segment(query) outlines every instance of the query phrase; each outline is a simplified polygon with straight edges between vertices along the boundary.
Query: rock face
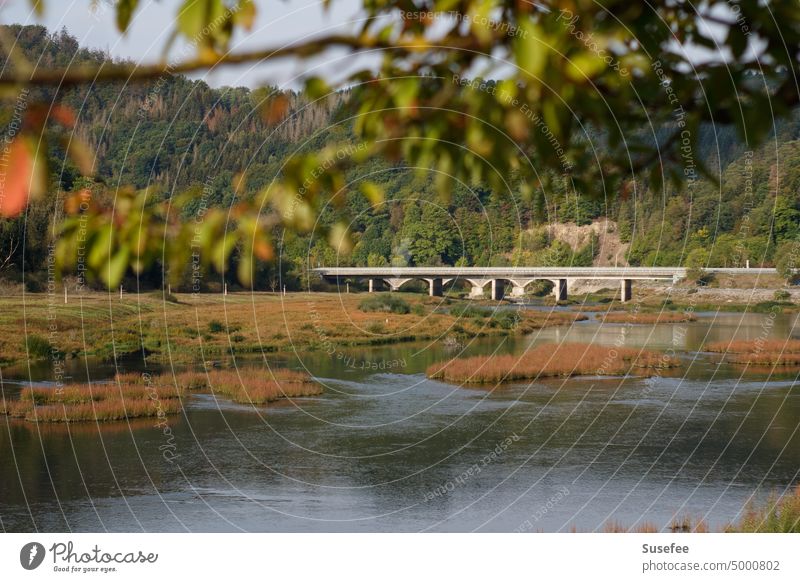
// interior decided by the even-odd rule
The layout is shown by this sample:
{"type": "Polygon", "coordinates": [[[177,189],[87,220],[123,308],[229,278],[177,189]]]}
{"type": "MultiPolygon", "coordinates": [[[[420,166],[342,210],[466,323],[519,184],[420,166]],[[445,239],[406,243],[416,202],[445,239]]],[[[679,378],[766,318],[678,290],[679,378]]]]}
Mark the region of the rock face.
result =
{"type": "Polygon", "coordinates": [[[622,243],[619,236],[616,222],[605,218],[600,218],[587,225],[579,226],[574,223],[555,223],[547,226],[549,238],[559,240],[569,244],[573,250],[577,250],[590,242],[592,235],[597,235],[600,247],[592,266],[629,266],[626,257],[629,246],[629,243],[622,243]]]}
{"type": "MultiPolygon", "coordinates": [[[[597,236],[600,248],[595,257],[592,265],[597,267],[608,266],[624,267],[629,265],[626,258],[629,247],[629,243],[623,243],[620,239],[616,222],[605,218],[594,220],[591,224],[580,226],[574,223],[558,223],[547,226],[548,235],[550,239],[556,239],[567,243],[573,250],[577,250],[590,242],[593,235],[597,236]]],[[[569,293],[582,293],[598,291],[611,285],[607,283],[598,281],[570,280],[568,289],[569,293]]]]}

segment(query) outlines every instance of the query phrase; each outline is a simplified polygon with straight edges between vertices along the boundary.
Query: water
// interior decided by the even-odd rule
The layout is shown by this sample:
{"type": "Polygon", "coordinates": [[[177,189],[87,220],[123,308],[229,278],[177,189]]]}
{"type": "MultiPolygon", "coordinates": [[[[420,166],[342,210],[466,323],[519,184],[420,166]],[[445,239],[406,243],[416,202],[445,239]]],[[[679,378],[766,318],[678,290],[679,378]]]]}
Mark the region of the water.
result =
{"type": "MultiPolygon", "coordinates": [[[[713,529],[735,520],[752,494],[759,498],[797,483],[800,466],[800,392],[795,386],[796,370],[785,370],[778,374],[721,364],[719,355],[697,352],[705,341],[793,336],[797,316],[780,315],[765,329],[763,314],[705,314],[695,323],[651,326],[600,325],[594,321],[545,330],[525,338],[485,339],[454,347],[424,343],[278,357],[270,363],[307,369],[327,385],[324,395],[260,409],[237,405],[204,393],[188,399],[184,413],[170,422],[174,443],[149,419],[109,424],[34,425],[2,417],[0,435],[0,521],[5,531],[429,531],[600,530],[611,521],[634,527],[648,521],[660,528],[685,514],[704,519],[713,529]],[[458,387],[425,379],[427,365],[458,354],[520,352],[535,343],[564,340],[679,350],[686,366],[657,378],[578,378],[514,384],[492,390],[458,387]],[[167,462],[161,452],[173,444],[177,459],[167,462]]],[[[10,381],[46,381],[51,371],[41,367],[3,369],[7,397],[20,387],[10,381]]],[[[113,365],[75,360],[70,371],[77,382],[111,376],[113,365]]],[[[266,365],[261,359],[239,360],[238,365],[266,365]]],[[[142,365],[127,361],[128,370],[142,365]]]]}

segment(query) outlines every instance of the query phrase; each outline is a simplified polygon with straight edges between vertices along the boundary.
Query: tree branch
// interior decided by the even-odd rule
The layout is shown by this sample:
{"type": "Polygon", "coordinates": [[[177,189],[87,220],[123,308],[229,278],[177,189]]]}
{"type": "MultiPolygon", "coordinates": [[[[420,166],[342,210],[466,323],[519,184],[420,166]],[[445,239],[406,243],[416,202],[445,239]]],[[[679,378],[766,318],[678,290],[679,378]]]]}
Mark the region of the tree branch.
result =
{"type": "Polygon", "coordinates": [[[164,75],[182,74],[211,69],[220,65],[233,65],[291,57],[308,57],[336,47],[349,48],[354,51],[381,50],[408,54],[438,48],[457,50],[478,50],[483,48],[476,39],[468,37],[447,39],[447,46],[420,38],[387,42],[371,36],[330,35],[313,40],[303,44],[221,55],[217,59],[197,58],[173,64],[167,61],[145,65],[135,65],[119,63],[52,69],[38,68],[29,73],[24,71],[6,72],[0,76],[0,87],[15,86],[57,86],[61,87],[95,83],[120,81],[137,82],[156,79],[164,75]]]}

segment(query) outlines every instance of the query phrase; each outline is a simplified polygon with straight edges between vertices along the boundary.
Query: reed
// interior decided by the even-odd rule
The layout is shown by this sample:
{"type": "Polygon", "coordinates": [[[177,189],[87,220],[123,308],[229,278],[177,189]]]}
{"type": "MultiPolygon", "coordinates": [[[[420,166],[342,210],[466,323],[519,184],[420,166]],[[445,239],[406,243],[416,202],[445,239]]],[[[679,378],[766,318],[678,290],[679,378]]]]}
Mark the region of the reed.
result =
{"type": "Polygon", "coordinates": [[[206,372],[186,372],[176,375],[175,379],[182,388],[192,390],[209,390],[216,395],[226,397],[236,402],[258,404],[266,404],[280,399],[318,395],[322,393],[322,386],[312,380],[311,376],[304,372],[286,369],[274,368],[267,370],[260,368],[241,368],[236,370],[213,370],[206,372]]]}
{"type": "Polygon", "coordinates": [[[746,340],[734,341],[730,341],[710,342],[704,346],[706,351],[720,353],[755,353],[762,352],[785,353],[800,353],[800,340],[746,340]]]}
{"type": "Polygon", "coordinates": [[[743,354],[738,354],[728,358],[729,362],[737,364],[746,364],[760,366],[795,366],[800,365],[800,353],[786,353],[760,352],[759,353],[743,354]]]}
{"type": "Polygon", "coordinates": [[[558,376],[593,375],[625,375],[636,369],[639,374],[654,374],[657,369],[675,367],[679,364],[676,359],[659,352],[627,348],[619,348],[587,344],[572,343],[568,344],[542,344],[520,355],[478,356],[455,359],[432,365],[427,370],[427,377],[455,383],[492,383],[558,376]]]}
{"type": "Polygon", "coordinates": [[[793,366],[800,365],[800,340],[757,340],[744,341],[712,342],[704,346],[706,351],[733,355],[727,358],[729,362],[739,364],[746,364],[764,366],[793,366]]]}
{"type": "Polygon", "coordinates": [[[749,504],[742,518],[736,523],[729,526],[725,531],[734,532],[757,533],[800,533],[800,484],[791,493],[781,496],[772,494],[764,505],[749,504]]]}
{"type": "Polygon", "coordinates": [[[74,422],[97,421],[111,421],[145,417],[155,417],[172,414],[177,414],[181,409],[181,402],[176,399],[170,399],[159,401],[148,399],[126,399],[110,399],[94,402],[67,405],[63,404],[53,404],[31,407],[24,417],[27,421],[36,422],[74,422]]]}
{"type": "Polygon", "coordinates": [[[184,393],[181,389],[174,386],[143,384],[101,383],[103,384],[76,384],[57,388],[31,387],[23,388],[16,400],[4,400],[0,413],[33,422],[62,422],[105,421],[127,419],[142,417],[157,417],[169,414],[175,414],[181,410],[180,396],[184,393]]]}
{"type": "Polygon", "coordinates": [[[691,314],[676,312],[669,312],[664,311],[655,313],[621,312],[598,314],[597,317],[601,319],[605,323],[651,324],[672,323],[681,323],[694,321],[698,318],[691,314]]]}

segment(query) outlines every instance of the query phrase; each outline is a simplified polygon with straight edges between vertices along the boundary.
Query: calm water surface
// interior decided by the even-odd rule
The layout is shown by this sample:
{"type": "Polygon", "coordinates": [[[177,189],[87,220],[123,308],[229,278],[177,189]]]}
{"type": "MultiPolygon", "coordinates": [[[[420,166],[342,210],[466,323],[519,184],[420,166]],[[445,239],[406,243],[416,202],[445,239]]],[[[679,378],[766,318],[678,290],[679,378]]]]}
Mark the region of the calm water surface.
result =
{"type": "MultiPolygon", "coordinates": [[[[595,320],[563,328],[551,328],[525,338],[480,340],[465,346],[446,346],[441,342],[304,354],[271,359],[268,363],[307,369],[327,386],[324,395],[260,409],[236,404],[203,393],[188,398],[184,413],[170,422],[177,458],[169,463],[162,455],[168,440],[152,419],[101,425],[39,426],[0,417],[0,525],[7,531],[422,531],[596,530],[613,520],[632,527],[647,521],[662,527],[684,514],[704,518],[715,529],[734,519],[754,492],[759,497],[798,483],[800,467],[800,391],[795,385],[797,370],[783,370],[778,374],[721,364],[717,355],[698,352],[704,342],[728,339],[785,338],[798,334],[796,316],[779,315],[765,327],[766,315],[707,314],[691,324],[647,326],[599,325],[595,320]],[[518,353],[537,343],[564,340],[678,350],[686,366],[657,378],[577,378],[513,384],[492,390],[465,388],[427,380],[423,372],[429,364],[463,353],[518,353]]],[[[2,370],[6,398],[21,387],[13,381],[48,381],[53,371],[43,366],[2,370]]],[[[81,361],[70,362],[74,381],[99,380],[114,375],[113,365],[81,361]]],[[[241,366],[267,366],[262,359],[236,361],[241,366]]],[[[142,368],[129,361],[125,369],[142,368]]]]}

